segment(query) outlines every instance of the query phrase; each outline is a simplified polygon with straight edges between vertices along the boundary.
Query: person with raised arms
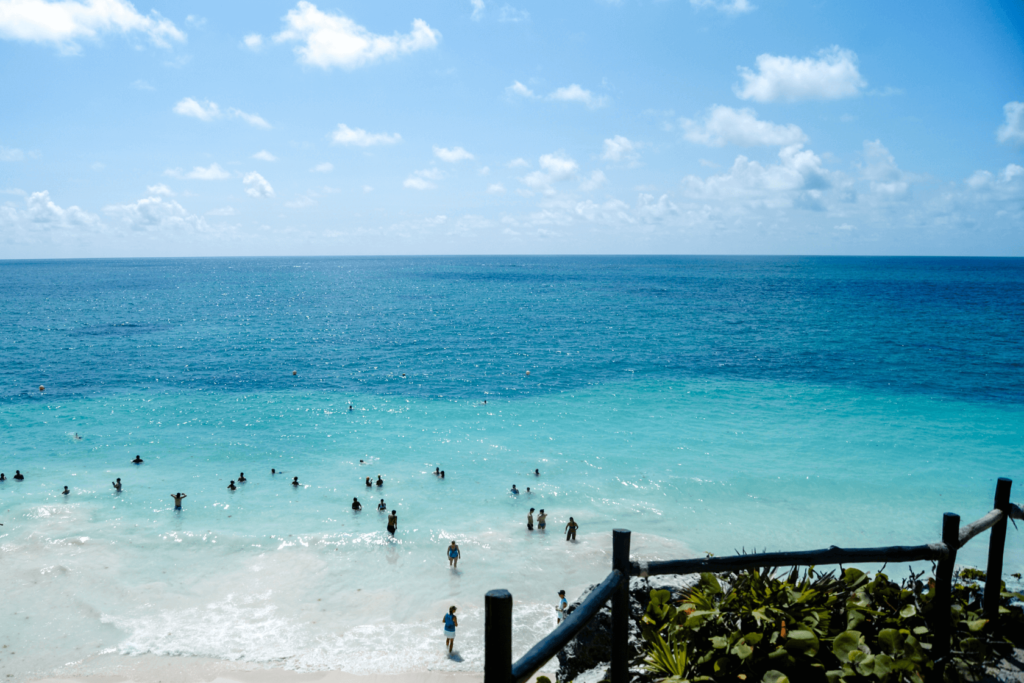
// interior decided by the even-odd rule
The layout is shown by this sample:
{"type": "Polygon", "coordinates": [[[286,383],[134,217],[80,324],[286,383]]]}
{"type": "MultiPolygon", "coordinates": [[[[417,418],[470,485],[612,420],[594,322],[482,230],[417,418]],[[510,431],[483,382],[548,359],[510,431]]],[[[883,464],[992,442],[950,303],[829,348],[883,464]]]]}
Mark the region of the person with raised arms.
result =
{"type": "Polygon", "coordinates": [[[123,490],[122,489],[121,479],[117,477],[116,481],[112,482],[112,486],[114,487],[116,492],[119,493],[123,490]]]}
{"type": "Polygon", "coordinates": [[[188,496],[185,494],[179,492],[175,494],[171,494],[171,496],[174,500],[175,507],[173,508],[177,511],[182,511],[182,506],[181,501],[188,496]]]}

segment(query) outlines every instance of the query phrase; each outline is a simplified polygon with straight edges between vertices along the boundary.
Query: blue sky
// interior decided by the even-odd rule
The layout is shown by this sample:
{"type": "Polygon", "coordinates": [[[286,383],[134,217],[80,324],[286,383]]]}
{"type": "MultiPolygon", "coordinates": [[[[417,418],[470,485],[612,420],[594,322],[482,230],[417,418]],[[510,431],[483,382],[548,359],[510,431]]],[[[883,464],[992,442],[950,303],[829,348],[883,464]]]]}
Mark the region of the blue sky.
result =
{"type": "Polygon", "coordinates": [[[1024,2],[779,2],[771,0],[568,0],[549,2],[477,0],[357,2],[127,2],[123,0],[0,0],[0,258],[229,255],[630,253],[1024,255],[1024,2]]]}

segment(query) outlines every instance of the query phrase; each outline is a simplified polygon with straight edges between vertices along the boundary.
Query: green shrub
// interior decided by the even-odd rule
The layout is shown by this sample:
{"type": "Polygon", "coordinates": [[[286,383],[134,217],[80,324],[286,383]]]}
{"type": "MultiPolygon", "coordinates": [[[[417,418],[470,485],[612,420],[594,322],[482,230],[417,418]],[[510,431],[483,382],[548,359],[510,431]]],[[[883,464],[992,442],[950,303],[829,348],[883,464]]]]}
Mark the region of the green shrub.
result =
{"type": "Polygon", "coordinates": [[[730,578],[731,586],[725,590],[716,575],[706,574],[682,599],[673,602],[669,591],[654,590],[641,627],[645,644],[645,664],[649,672],[671,681],[716,681],[846,683],[877,681],[884,683],[923,683],[937,667],[945,681],[971,680],[984,662],[1009,652],[1013,644],[1024,642],[1024,612],[1009,602],[1020,595],[1003,592],[999,618],[994,625],[982,617],[980,604],[984,573],[967,569],[957,575],[952,592],[952,655],[945,661],[936,663],[931,656],[932,636],[930,620],[934,595],[934,581],[924,584],[917,573],[898,585],[881,572],[872,577],[855,568],[822,574],[811,568],[803,573],[748,570],[730,578]]]}

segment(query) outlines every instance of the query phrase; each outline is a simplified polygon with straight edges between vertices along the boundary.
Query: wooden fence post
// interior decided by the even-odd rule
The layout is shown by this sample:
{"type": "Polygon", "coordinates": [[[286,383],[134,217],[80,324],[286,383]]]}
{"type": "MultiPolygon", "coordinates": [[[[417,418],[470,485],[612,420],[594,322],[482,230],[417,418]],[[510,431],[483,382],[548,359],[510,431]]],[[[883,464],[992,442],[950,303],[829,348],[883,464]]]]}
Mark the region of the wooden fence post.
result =
{"type": "Polygon", "coordinates": [[[960,518],[956,513],[945,513],[943,517],[942,534],[942,541],[948,549],[948,556],[938,562],[935,579],[935,594],[932,610],[933,623],[932,627],[935,637],[933,648],[933,658],[938,660],[947,656],[950,651],[951,625],[951,587],[958,546],[960,518]]]}
{"type": "Polygon", "coordinates": [[[512,683],[512,596],[509,591],[502,589],[488,591],[485,595],[485,644],[484,683],[512,683]]]}
{"type": "Polygon", "coordinates": [[[997,619],[1000,599],[1004,548],[1010,499],[1011,480],[1007,478],[998,478],[993,509],[998,509],[1007,514],[991,529],[985,585],[983,596],[984,615],[990,619],[997,619]]]}
{"type": "Polygon", "coordinates": [[[622,574],[621,582],[612,597],[612,622],[611,683],[628,683],[629,677],[628,662],[628,642],[630,611],[629,578],[630,572],[630,547],[631,531],[622,529],[613,529],[613,570],[619,570],[622,574]]]}

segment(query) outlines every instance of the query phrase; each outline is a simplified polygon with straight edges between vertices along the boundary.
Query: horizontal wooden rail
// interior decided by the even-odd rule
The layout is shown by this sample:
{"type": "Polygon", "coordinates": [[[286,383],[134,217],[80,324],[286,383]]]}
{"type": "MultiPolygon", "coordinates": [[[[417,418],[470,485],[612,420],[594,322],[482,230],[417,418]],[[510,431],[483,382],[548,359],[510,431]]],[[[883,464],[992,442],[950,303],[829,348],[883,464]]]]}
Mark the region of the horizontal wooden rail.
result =
{"type": "Polygon", "coordinates": [[[750,568],[822,565],[848,563],[868,563],[907,562],[925,560],[938,560],[946,557],[949,551],[945,544],[935,543],[918,546],[897,546],[874,548],[844,549],[834,546],[827,549],[793,552],[780,552],[696,559],[643,562],[631,562],[631,574],[643,577],[667,574],[682,575],[703,572],[714,572],[737,571],[750,568]]]}
{"type": "Polygon", "coordinates": [[[546,663],[567,645],[590,621],[602,608],[623,581],[628,581],[628,577],[614,569],[561,624],[532,648],[512,666],[512,682],[517,683],[524,683],[546,663]]]}
{"type": "Polygon", "coordinates": [[[976,536],[994,526],[1004,519],[1005,514],[1002,510],[994,509],[981,518],[969,524],[960,527],[958,537],[958,543],[961,548],[969,541],[976,536]]]}

